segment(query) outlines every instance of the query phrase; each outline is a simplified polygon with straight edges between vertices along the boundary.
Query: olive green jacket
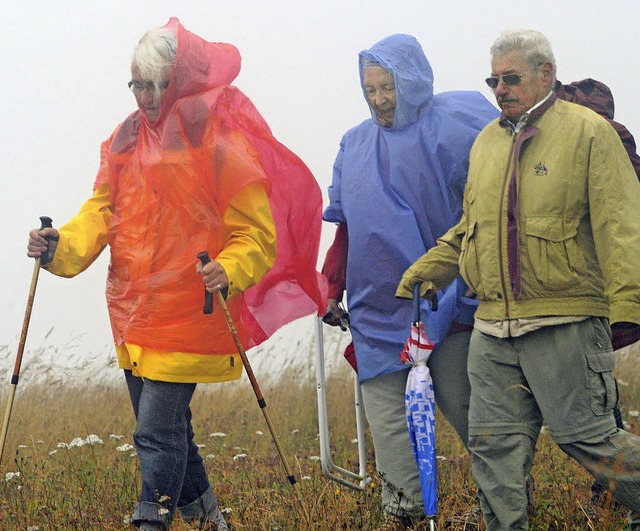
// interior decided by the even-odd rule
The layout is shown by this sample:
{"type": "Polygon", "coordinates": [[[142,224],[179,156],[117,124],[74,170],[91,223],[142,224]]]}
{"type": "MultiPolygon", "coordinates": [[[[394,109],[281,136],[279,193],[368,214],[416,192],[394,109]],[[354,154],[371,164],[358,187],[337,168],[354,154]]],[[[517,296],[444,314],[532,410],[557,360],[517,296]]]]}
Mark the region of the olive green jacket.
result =
{"type": "Polygon", "coordinates": [[[462,220],[439,239],[438,244],[406,271],[396,295],[410,297],[412,284],[423,281],[422,293],[447,286],[459,273],[481,301],[475,317],[492,320],[547,316],[585,315],[609,317],[612,323],[620,321],[640,322],[640,184],[617,133],[603,118],[586,108],[557,99],[536,121],[517,134],[499,120],[490,123],[479,135],[472,149],[462,220]],[[517,225],[520,250],[521,296],[515,298],[509,277],[507,253],[507,212],[508,182],[515,168],[518,199],[517,225]]]}

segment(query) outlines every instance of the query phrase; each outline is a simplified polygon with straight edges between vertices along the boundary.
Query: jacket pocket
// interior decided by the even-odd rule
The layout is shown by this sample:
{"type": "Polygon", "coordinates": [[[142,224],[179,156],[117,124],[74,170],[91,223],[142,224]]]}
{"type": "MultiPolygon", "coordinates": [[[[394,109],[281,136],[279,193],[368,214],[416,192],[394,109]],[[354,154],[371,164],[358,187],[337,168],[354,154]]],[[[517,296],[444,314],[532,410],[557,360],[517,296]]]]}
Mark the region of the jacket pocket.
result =
{"type": "Polygon", "coordinates": [[[534,276],[545,289],[552,290],[565,290],[579,284],[581,275],[585,273],[586,263],[576,241],[579,220],[556,217],[541,216],[526,218],[526,245],[529,263],[534,276]]]}
{"type": "Polygon", "coordinates": [[[482,291],[480,279],[480,272],[478,262],[476,239],[476,228],[477,224],[475,220],[470,220],[465,233],[461,242],[461,249],[459,261],[460,274],[470,289],[478,295],[482,295],[482,291]]]}
{"type": "Polygon", "coordinates": [[[617,391],[615,379],[613,375],[615,360],[613,352],[609,350],[604,352],[594,352],[586,354],[589,373],[590,402],[593,413],[600,416],[610,413],[613,409],[617,401],[617,391]]]}

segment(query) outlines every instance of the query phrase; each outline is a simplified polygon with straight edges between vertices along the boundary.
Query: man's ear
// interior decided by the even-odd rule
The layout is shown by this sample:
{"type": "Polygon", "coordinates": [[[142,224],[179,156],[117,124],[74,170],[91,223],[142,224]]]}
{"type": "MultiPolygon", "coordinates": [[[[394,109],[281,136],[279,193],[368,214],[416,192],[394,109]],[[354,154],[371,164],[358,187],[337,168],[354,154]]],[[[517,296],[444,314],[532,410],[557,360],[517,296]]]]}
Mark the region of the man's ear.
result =
{"type": "Polygon", "coordinates": [[[541,70],[545,84],[551,89],[553,82],[554,76],[554,72],[552,63],[547,61],[540,66],[541,70]]]}

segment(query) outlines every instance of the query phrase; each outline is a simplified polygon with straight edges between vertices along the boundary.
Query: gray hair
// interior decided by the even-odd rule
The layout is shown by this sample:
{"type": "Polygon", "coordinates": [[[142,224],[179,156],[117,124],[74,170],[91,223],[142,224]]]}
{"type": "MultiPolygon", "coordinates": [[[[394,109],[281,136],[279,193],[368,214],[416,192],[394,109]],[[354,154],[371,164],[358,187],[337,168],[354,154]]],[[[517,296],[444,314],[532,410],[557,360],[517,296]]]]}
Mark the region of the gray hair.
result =
{"type": "Polygon", "coordinates": [[[512,52],[523,52],[525,60],[533,67],[540,65],[546,62],[551,63],[553,71],[554,83],[556,72],[556,63],[550,42],[545,35],[535,30],[527,29],[504,31],[490,48],[491,59],[498,58],[512,52]]]}
{"type": "Polygon", "coordinates": [[[162,27],[148,31],[143,35],[135,49],[132,60],[137,67],[142,77],[146,80],[152,81],[155,85],[156,89],[155,97],[159,98],[160,92],[159,87],[168,70],[171,69],[176,55],[178,43],[176,30],[162,27]]]}

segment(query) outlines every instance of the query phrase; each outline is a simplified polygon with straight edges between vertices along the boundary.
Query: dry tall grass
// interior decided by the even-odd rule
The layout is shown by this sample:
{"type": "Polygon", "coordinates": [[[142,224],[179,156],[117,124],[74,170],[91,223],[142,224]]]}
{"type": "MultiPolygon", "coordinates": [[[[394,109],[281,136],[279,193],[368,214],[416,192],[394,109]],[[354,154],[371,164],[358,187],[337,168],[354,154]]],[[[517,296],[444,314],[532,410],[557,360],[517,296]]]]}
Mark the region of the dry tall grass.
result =
{"type": "MultiPolygon", "coordinates": [[[[25,385],[18,388],[3,462],[0,466],[0,530],[128,530],[127,519],[136,500],[140,479],[131,434],[135,424],[123,381],[114,385],[85,387],[43,383],[25,385]]],[[[320,471],[315,382],[307,377],[298,384],[298,374],[284,374],[279,382],[262,386],[272,421],[298,481],[295,487],[290,486],[265,422],[245,375],[239,383],[199,386],[193,404],[196,436],[221,504],[237,530],[298,530],[375,529],[381,522],[378,478],[365,493],[353,491],[327,480],[320,471]]],[[[535,529],[583,529],[618,530],[623,528],[625,511],[618,507],[602,509],[599,522],[590,522],[583,510],[589,498],[590,476],[555,447],[547,434],[541,434],[535,466],[537,515],[531,526],[535,529]]],[[[446,517],[474,506],[474,487],[466,451],[444,419],[437,419],[439,487],[439,528],[446,517]]],[[[357,454],[350,368],[332,373],[328,386],[334,460],[340,465],[357,471],[357,454]]],[[[640,433],[640,375],[637,369],[639,351],[620,356],[617,369],[623,413],[631,431],[640,433]]],[[[369,469],[375,476],[371,443],[367,440],[369,469]]],[[[189,529],[178,517],[173,530],[189,529]]],[[[2,406],[7,393],[1,390],[2,406]]]]}

